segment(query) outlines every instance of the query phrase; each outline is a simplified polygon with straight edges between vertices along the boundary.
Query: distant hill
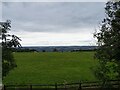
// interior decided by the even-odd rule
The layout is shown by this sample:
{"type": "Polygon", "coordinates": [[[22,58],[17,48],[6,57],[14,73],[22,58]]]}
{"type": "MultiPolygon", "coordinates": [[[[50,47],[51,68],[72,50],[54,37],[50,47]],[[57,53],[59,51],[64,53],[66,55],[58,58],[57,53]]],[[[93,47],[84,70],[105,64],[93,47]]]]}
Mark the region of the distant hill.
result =
{"type": "Polygon", "coordinates": [[[22,49],[28,49],[35,50],[39,52],[49,52],[58,51],[63,52],[74,51],[87,50],[93,50],[97,49],[97,46],[30,46],[26,47],[22,47],[22,49]]]}

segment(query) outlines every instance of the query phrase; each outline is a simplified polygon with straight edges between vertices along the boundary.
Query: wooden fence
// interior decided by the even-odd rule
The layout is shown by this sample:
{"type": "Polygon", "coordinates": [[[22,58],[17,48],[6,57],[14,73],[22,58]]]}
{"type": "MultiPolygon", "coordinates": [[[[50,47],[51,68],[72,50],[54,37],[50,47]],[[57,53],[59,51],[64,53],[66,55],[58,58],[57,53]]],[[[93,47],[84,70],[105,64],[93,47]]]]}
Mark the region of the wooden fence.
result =
{"type": "Polygon", "coordinates": [[[35,84],[21,85],[3,85],[3,86],[2,90],[120,90],[120,81],[116,80],[113,80],[109,81],[104,84],[101,84],[103,83],[99,81],[93,82],[86,82],[72,83],[66,84],[68,83],[60,84],[56,84],[58,83],[52,84],[46,85],[48,84],[44,85],[40,84],[35,84]]]}

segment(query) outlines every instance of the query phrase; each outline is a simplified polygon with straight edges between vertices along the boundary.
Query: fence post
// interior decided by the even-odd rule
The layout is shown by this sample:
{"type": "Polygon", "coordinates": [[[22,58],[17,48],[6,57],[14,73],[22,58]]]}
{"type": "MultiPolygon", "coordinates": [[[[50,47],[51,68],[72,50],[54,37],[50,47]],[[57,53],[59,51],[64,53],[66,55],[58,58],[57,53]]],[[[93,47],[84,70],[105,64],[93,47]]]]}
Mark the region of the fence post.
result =
{"type": "Polygon", "coordinates": [[[65,85],[65,90],[67,90],[67,87],[65,82],[64,87],[65,85]]]}
{"type": "Polygon", "coordinates": [[[81,85],[82,83],[80,81],[79,85],[79,89],[77,90],[82,90],[82,86],[81,85]]]}
{"type": "Polygon", "coordinates": [[[6,90],[6,86],[4,84],[3,86],[3,90],[6,90]]]}
{"type": "Polygon", "coordinates": [[[55,83],[55,90],[57,90],[57,83],[55,83]]]}
{"type": "Polygon", "coordinates": [[[120,80],[118,80],[118,89],[120,90],[120,80]]]}
{"type": "Polygon", "coordinates": [[[32,90],[32,85],[30,85],[30,90],[32,90]]]}

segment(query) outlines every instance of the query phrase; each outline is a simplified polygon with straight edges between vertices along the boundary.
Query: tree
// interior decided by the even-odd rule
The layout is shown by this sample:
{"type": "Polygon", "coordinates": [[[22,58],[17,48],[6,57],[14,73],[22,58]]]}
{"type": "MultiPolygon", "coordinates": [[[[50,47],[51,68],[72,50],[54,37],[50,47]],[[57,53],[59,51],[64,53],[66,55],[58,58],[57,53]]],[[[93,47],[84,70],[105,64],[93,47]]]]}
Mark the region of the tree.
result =
{"type": "Polygon", "coordinates": [[[57,52],[59,51],[55,48],[54,47],[53,52],[57,52]]]}
{"type": "Polygon", "coordinates": [[[101,30],[93,35],[97,38],[98,46],[98,50],[96,52],[95,56],[99,61],[99,65],[95,71],[95,76],[96,74],[97,78],[103,81],[103,85],[104,84],[109,80],[114,79],[120,79],[120,1],[117,2],[113,1],[108,1],[106,4],[105,10],[106,16],[104,20],[102,22],[100,29],[101,30]]]}
{"type": "Polygon", "coordinates": [[[21,43],[20,45],[19,40],[21,40],[21,39],[14,35],[12,35],[8,34],[9,29],[10,31],[11,25],[10,26],[11,22],[12,21],[8,20],[5,22],[1,22],[0,24],[0,28],[1,34],[0,32],[2,43],[1,41],[2,49],[2,75],[3,77],[7,75],[10,70],[17,66],[14,60],[12,53],[12,48],[15,47],[21,47],[21,43]]]}
{"type": "Polygon", "coordinates": [[[44,50],[42,50],[42,52],[47,52],[44,50]]]}

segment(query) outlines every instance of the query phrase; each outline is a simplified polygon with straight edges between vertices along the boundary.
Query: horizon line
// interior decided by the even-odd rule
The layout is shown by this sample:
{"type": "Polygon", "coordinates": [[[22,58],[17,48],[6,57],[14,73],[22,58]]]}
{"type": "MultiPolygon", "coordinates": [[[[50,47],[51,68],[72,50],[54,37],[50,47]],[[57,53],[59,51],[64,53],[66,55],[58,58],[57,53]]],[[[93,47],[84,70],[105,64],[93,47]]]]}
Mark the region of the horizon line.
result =
{"type": "Polygon", "coordinates": [[[21,47],[67,47],[78,46],[78,47],[81,46],[98,46],[96,45],[63,45],[65,46],[59,45],[47,45],[39,46],[29,45],[25,46],[27,45],[21,47]]]}

